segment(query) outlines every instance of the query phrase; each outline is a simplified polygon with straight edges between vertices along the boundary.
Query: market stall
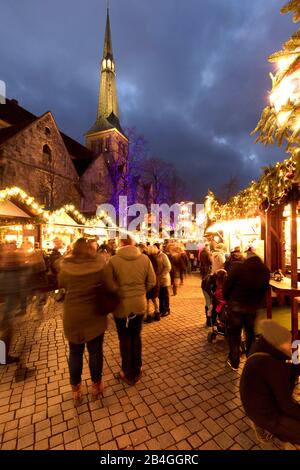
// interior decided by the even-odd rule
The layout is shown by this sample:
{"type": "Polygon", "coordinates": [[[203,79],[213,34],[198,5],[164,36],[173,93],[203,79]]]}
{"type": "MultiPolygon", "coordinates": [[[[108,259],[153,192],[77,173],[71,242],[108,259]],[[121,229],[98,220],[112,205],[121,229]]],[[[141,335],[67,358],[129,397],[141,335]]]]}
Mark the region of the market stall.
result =
{"type": "Polygon", "coordinates": [[[217,243],[221,242],[225,244],[228,251],[232,251],[235,247],[239,246],[242,252],[250,245],[254,247],[257,253],[264,259],[264,242],[262,239],[262,226],[260,217],[252,217],[254,218],[242,219],[226,220],[213,223],[213,224],[206,229],[206,234],[212,236],[217,243]]]}
{"type": "Polygon", "coordinates": [[[0,241],[7,242],[14,240],[19,248],[24,242],[29,242],[33,247],[35,243],[40,242],[41,234],[41,224],[44,220],[44,211],[34,199],[25,193],[22,189],[15,187],[0,191],[0,241]]]}
{"type": "MultiPolygon", "coordinates": [[[[83,235],[84,224],[78,224],[79,217],[82,217],[80,213],[76,210],[76,216],[74,213],[76,209],[72,210],[67,206],[66,206],[52,213],[47,213],[47,223],[42,226],[42,247],[46,252],[53,249],[55,239],[60,239],[63,246],[62,251],[64,251],[75,241],[83,235]]],[[[84,218],[81,222],[85,222],[84,218]]]]}

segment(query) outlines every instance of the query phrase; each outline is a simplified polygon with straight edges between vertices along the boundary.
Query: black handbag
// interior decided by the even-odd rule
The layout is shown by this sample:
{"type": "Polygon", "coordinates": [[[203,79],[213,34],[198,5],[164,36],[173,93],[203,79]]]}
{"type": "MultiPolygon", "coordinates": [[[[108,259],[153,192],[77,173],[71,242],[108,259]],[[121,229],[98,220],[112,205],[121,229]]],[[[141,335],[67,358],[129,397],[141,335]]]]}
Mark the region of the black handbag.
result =
{"type": "Polygon", "coordinates": [[[116,292],[111,292],[107,291],[104,284],[100,284],[97,290],[97,304],[99,308],[99,314],[102,315],[107,315],[115,310],[119,304],[120,300],[119,297],[116,292]]]}

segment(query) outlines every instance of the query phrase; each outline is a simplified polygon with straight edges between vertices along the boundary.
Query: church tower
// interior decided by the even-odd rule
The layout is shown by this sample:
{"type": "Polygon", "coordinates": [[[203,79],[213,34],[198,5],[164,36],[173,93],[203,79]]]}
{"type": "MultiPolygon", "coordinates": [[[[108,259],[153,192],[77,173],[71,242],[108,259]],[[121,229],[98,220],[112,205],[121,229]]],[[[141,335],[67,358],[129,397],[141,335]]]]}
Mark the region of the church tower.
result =
{"type": "Polygon", "coordinates": [[[86,147],[93,151],[96,157],[102,154],[112,180],[112,186],[119,186],[114,190],[120,194],[124,193],[124,188],[120,187],[122,176],[126,170],[127,166],[128,148],[128,140],[123,131],[120,124],[117,94],[115,61],[113,55],[110,21],[109,10],[107,6],[106,27],[105,32],[103,54],[100,66],[100,84],[97,117],[93,126],[89,129],[85,135],[85,139],[86,147]]]}

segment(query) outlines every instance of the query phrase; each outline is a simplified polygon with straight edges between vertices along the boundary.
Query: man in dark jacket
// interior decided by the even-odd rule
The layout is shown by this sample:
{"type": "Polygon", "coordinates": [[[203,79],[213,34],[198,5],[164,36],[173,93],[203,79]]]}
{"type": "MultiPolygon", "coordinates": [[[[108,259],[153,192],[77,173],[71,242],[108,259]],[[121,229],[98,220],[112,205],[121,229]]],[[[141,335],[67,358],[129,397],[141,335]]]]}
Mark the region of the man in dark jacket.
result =
{"type": "Polygon", "coordinates": [[[200,255],[200,273],[203,280],[206,276],[207,277],[211,270],[211,264],[212,266],[210,251],[209,243],[206,243],[200,255]]]}
{"type": "Polygon", "coordinates": [[[299,375],[299,365],[291,364],[291,335],[289,331],[272,320],[265,320],[261,322],[262,328],[262,336],[254,344],[241,375],[240,390],[241,399],[246,413],[256,425],[273,434],[283,441],[298,444],[300,443],[300,404],[293,400],[292,395],[296,377],[299,375]]]}
{"type": "Polygon", "coordinates": [[[210,278],[212,262],[211,259],[209,242],[208,244],[207,242],[201,252],[199,260],[200,264],[200,273],[202,279],[201,286],[205,301],[205,305],[206,325],[211,326],[210,318],[208,315],[211,305],[211,293],[208,287],[209,282],[210,278]]]}
{"type": "Polygon", "coordinates": [[[234,263],[238,261],[243,261],[243,259],[244,259],[239,246],[237,246],[231,251],[230,255],[227,259],[224,264],[224,269],[228,272],[232,265],[234,263]]]}
{"type": "Polygon", "coordinates": [[[246,339],[246,355],[248,355],[251,346],[255,338],[254,328],[257,308],[261,303],[265,295],[269,285],[270,273],[268,269],[257,255],[252,251],[247,252],[247,259],[243,262],[234,262],[229,272],[223,288],[223,295],[229,306],[228,313],[228,334],[229,350],[228,365],[234,370],[238,370],[240,359],[240,353],[241,333],[243,328],[245,329],[246,339]]]}

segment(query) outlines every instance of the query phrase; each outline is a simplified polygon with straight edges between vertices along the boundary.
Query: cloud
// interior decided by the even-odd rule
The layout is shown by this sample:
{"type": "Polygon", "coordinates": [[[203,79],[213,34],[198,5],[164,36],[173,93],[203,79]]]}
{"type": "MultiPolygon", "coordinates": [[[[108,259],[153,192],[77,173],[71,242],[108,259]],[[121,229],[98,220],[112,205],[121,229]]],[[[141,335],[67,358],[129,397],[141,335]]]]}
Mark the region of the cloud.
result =
{"type": "MultiPolygon", "coordinates": [[[[260,174],[260,167],[285,157],[282,151],[272,147],[255,146],[249,134],[254,127],[267,100],[271,83],[268,75],[272,68],[266,59],[272,52],[277,51],[295,29],[290,17],[279,15],[283,0],[150,0],[120,0],[111,2],[110,8],[113,46],[117,70],[117,82],[122,126],[136,127],[148,142],[151,153],[174,163],[191,188],[191,197],[198,201],[202,200],[209,186],[218,193],[223,183],[237,173],[241,187],[260,174]]],[[[105,1],[91,0],[87,3],[80,0],[53,0],[47,3],[36,0],[14,0],[14,2],[2,2],[0,40],[2,47],[0,53],[1,72],[0,79],[6,82],[8,96],[17,98],[22,105],[33,112],[40,114],[50,109],[63,130],[79,140],[95,120],[99,86],[99,66],[102,53],[105,22],[105,1]]]]}

